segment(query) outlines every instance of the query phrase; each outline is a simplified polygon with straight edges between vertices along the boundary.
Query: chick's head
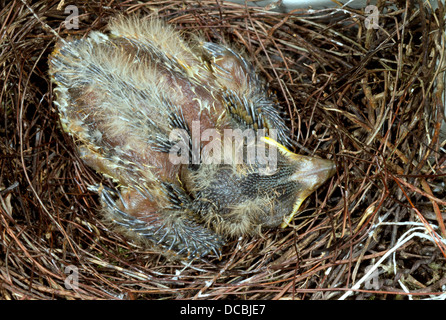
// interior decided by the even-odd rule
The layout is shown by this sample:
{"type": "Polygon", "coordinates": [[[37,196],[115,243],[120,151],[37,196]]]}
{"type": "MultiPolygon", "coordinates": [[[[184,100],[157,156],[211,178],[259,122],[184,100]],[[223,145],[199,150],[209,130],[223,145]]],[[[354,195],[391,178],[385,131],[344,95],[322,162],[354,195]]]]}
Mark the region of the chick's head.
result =
{"type": "Polygon", "coordinates": [[[295,154],[273,139],[267,137],[263,137],[250,148],[249,144],[244,143],[239,149],[244,154],[237,159],[236,151],[226,149],[225,164],[202,164],[196,167],[186,166],[181,171],[181,180],[194,200],[194,208],[211,228],[216,230],[220,234],[227,236],[241,236],[247,234],[258,234],[262,229],[288,225],[305,199],[335,173],[335,166],[334,161],[295,154]]]}

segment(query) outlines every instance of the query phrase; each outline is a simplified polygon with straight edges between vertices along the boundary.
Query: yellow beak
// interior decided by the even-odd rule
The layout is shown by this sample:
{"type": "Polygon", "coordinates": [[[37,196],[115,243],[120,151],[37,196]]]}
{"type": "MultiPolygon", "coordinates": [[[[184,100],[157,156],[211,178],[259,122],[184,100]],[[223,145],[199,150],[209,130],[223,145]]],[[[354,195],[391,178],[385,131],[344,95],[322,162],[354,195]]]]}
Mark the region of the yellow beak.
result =
{"type": "Polygon", "coordinates": [[[277,147],[279,151],[291,161],[291,164],[295,166],[296,170],[291,176],[290,180],[298,182],[301,186],[292,210],[291,214],[286,217],[281,225],[282,229],[287,226],[295,216],[304,200],[319,187],[335,174],[336,170],[336,166],[333,161],[329,160],[306,156],[296,154],[290,151],[285,147],[274,140],[266,137],[262,139],[270,145],[277,147]]]}

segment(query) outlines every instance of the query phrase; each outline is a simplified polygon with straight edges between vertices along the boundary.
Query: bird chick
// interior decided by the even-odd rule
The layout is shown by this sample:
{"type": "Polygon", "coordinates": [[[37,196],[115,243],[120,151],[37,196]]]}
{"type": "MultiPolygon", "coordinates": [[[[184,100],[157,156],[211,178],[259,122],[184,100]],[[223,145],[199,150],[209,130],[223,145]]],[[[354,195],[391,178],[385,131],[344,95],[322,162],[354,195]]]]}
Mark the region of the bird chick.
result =
{"type": "Polygon", "coordinates": [[[271,228],[290,221],[296,213],[304,199],[335,173],[335,167],[332,161],[294,154],[289,149],[289,131],[278,111],[277,101],[249,62],[231,48],[195,38],[187,41],[172,27],[157,19],[145,19],[117,17],[109,22],[109,33],[93,32],[85,39],[68,39],[59,41],[50,57],[50,76],[56,85],[57,102],[62,127],[74,138],[81,159],[89,166],[117,183],[117,187],[113,189],[99,185],[90,187],[100,195],[105,216],[131,238],[154,244],[163,250],[193,259],[214,252],[218,257],[227,237],[257,234],[265,228],[271,228]]]}

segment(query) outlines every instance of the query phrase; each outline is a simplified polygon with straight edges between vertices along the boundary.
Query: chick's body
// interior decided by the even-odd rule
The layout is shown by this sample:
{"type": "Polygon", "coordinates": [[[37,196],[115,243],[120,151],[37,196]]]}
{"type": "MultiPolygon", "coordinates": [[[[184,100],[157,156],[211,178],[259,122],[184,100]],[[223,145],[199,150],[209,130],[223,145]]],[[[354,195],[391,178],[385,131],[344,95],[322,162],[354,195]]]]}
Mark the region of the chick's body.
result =
{"type": "Polygon", "coordinates": [[[149,240],[162,248],[193,257],[203,256],[213,250],[217,255],[226,237],[256,233],[264,227],[278,226],[288,216],[293,215],[307,196],[333,174],[334,167],[331,161],[295,155],[284,147],[288,142],[288,131],[276,108],[274,100],[249,63],[233,50],[223,46],[198,40],[187,42],[174,29],[155,19],[117,18],[110,23],[108,35],[94,31],[87,39],[60,41],[50,58],[50,73],[56,85],[57,101],[63,127],[74,137],[81,157],[88,165],[104,175],[113,178],[119,185],[119,189],[95,187],[101,196],[106,216],[120,226],[121,230],[133,237],[149,240]],[[242,140],[230,140],[231,152],[226,147],[221,154],[227,161],[214,162],[220,151],[212,144],[225,141],[229,129],[257,133],[265,131],[268,137],[254,140],[251,144],[242,140]],[[265,159],[274,153],[270,150],[248,159],[246,154],[250,146],[259,147],[261,142],[278,151],[274,159],[275,170],[265,174],[265,159]],[[235,149],[241,149],[241,157],[237,158],[235,149]]]}

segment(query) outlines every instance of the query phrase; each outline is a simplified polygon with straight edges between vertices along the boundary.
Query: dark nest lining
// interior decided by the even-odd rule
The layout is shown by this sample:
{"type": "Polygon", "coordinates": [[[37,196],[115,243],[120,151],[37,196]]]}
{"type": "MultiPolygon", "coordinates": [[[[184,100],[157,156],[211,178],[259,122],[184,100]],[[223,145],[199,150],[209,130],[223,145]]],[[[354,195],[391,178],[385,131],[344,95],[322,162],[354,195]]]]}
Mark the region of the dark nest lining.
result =
{"type": "Polygon", "coordinates": [[[150,3],[111,1],[106,5],[97,0],[78,2],[80,28],[67,30],[62,23],[70,13],[64,13],[64,1],[33,1],[33,13],[20,1],[0,1],[1,42],[0,65],[1,78],[0,173],[0,299],[192,299],[338,299],[358,282],[349,298],[384,299],[408,298],[407,289],[414,299],[433,297],[445,291],[446,282],[445,207],[445,139],[440,129],[443,118],[444,32],[444,12],[442,6],[435,11],[419,2],[413,6],[400,1],[392,7],[379,3],[379,29],[365,29],[365,11],[346,8],[314,11],[297,10],[288,15],[219,1],[164,1],[150,3]],[[209,41],[223,41],[242,48],[276,92],[290,120],[296,152],[334,159],[338,165],[338,173],[303,204],[303,211],[290,227],[266,231],[262,237],[234,239],[224,248],[222,260],[211,258],[189,264],[170,261],[159,254],[130,242],[104,225],[97,212],[100,207],[97,196],[86,189],[88,185],[100,182],[111,187],[112,183],[86,167],[77,156],[71,139],[60,130],[48,74],[47,58],[57,38],[49,26],[63,38],[69,34],[83,36],[91,30],[103,29],[109,17],[119,12],[136,13],[142,16],[157,14],[188,34],[200,34],[209,41]],[[78,289],[66,288],[66,280],[71,268],[78,268],[78,289]],[[363,281],[367,272],[372,272],[372,280],[363,281]]]}

